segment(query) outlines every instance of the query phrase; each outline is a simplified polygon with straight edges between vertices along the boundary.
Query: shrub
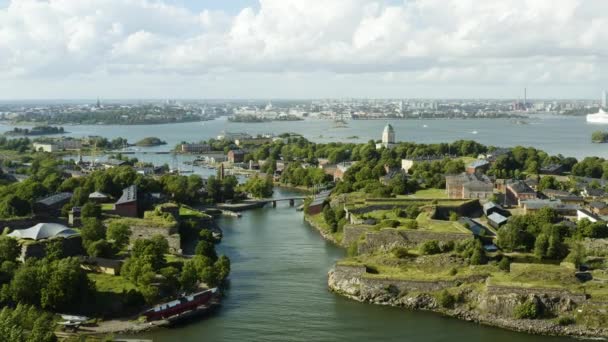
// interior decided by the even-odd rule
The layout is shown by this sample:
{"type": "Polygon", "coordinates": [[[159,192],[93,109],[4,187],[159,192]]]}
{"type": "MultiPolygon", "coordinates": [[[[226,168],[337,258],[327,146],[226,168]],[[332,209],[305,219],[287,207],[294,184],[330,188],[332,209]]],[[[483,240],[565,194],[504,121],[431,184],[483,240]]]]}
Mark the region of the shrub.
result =
{"type": "Polygon", "coordinates": [[[437,254],[441,252],[438,241],[436,240],[430,240],[426,241],[420,245],[420,251],[421,253],[426,255],[437,254]]]}
{"type": "Polygon", "coordinates": [[[511,263],[509,258],[505,256],[504,255],[498,264],[499,269],[505,272],[510,272],[510,263],[511,263]]]}
{"type": "Polygon", "coordinates": [[[560,326],[564,326],[571,325],[575,323],[575,319],[573,317],[569,316],[561,316],[557,319],[557,322],[560,326]]]}
{"type": "Polygon", "coordinates": [[[470,264],[473,265],[482,265],[486,263],[487,263],[487,259],[483,251],[484,250],[481,250],[477,249],[473,251],[473,253],[470,258],[470,264]]]}
{"type": "Polygon", "coordinates": [[[454,241],[449,241],[445,242],[441,242],[440,244],[440,248],[442,253],[450,252],[450,251],[454,250],[455,245],[454,241]]]}
{"type": "Polygon", "coordinates": [[[399,227],[400,223],[398,220],[393,220],[387,219],[389,220],[383,220],[381,223],[381,227],[388,227],[395,228],[399,227]]]}
{"type": "Polygon", "coordinates": [[[517,305],[514,310],[514,317],[517,319],[534,319],[539,317],[540,311],[536,303],[531,301],[527,301],[517,305]]]}
{"type": "Polygon", "coordinates": [[[394,256],[401,259],[411,256],[407,248],[403,247],[394,247],[391,252],[394,256]]]}
{"type": "Polygon", "coordinates": [[[441,307],[446,308],[453,308],[453,307],[455,303],[455,297],[446,290],[444,289],[438,294],[437,299],[438,302],[441,307]]]}
{"type": "Polygon", "coordinates": [[[450,212],[449,219],[451,221],[457,221],[459,219],[459,215],[455,212],[451,211],[453,212],[450,212]]]}
{"type": "Polygon", "coordinates": [[[352,242],[349,246],[347,250],[347,256],[352,257],[357,256],[358,252],[358,246],[357,242],[352,242]]]}
{"type": "Polygon", "coordinates": [[[402,226],[407,229],[418,229],[418,223],[416,220],[408,219],[403,222],[402,226]]]}
{"type": "Polygon", "coordinates": [[[394,208],[393,211],[396,217],[403,218],[407,217],[407,214],[403,209],[399,208],[394,208]]]}
{"type": "Polygon", "coordinates": [[[406,209],[406,214],[408,218],[412,219],[416,219],[420,213],[420,209],[419,209],[418,205],[414,204],[410,204],[406,209]]]}
{"type": "Polygon", "coordinates": [[[449,274],[452,276],[456,275],[458,273],[458,269],[454,267],[450,269],[449,274]]]}

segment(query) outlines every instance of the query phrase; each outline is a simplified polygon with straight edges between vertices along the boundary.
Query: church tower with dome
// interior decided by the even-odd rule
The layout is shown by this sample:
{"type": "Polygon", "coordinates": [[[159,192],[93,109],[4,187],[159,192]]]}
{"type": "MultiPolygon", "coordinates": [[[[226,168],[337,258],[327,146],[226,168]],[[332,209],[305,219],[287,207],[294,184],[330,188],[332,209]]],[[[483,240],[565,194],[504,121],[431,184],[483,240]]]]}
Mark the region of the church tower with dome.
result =
{"type": "Polygon", "coordinates": [[[391,148],[395,146],[396,142],[395,136],[395,132],[393,127],[391,124],[387,124],[384,129],[382,135],[381,143],[376,146],[378,149],[383,147],[387,148],[391,148]]]}

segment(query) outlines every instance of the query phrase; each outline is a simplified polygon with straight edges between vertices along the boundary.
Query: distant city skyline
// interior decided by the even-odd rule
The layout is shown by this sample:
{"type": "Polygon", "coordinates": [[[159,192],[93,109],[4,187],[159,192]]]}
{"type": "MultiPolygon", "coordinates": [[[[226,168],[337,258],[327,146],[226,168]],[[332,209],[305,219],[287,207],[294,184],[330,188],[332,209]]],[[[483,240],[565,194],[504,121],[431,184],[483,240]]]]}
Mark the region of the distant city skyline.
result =
{"type": "Polygon", "coordinates": [[[77,1],[0,0],[0,99],[210,99],[310,99],[333,98],[522,99],[525,86],[528,99],[588,99],[602,101],[602,91],[608,88],[608,15],[608,2],[576,0],[512,0],[479,2],[458,0],[306,0],[243,0],[225,1],[203,0],[99,0],[77,1]]]}

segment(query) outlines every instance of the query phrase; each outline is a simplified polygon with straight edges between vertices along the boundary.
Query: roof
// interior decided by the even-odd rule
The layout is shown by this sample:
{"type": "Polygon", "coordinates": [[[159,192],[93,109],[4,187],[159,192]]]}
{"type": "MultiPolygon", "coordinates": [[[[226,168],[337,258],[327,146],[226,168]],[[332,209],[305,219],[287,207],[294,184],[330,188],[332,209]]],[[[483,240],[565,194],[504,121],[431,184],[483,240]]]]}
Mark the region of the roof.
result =
{"type": "Polygon", "coordinates": [[[518,181],[513,181],[508,183],[507,186],[513,191],[519,194],[520,193],[536,193],[529,185],[524,182],[520,180],[516,180],[518,181]]]}
{"type": "Polygon", "coordinates": [[[384,129],[384,132],[394,132],[394,130],[391,124],[387,124],[384,129]]]}
{"type": "Polygon", "coordinates": [[[525,200],[521,203],[528,209],[532,209],[551,208],[557,210],[575,210],[580,209],[580,206],[575,204],[565,204],[558,200],[541,200],[535,199],[537,200],[525,200]]]}
{"type": "Polygon", "coordinates": [[[508,219],[508,218],[498,213],[495,212],[490,215],[487,216],[488,220],[490,220],[497,224],[501,224],[506,222],[508,219]]]}
{"type": "Polygon", "coordinates": [[[487,160],[479,159],[470,163],[467,167],[470,168],[476,168],[483,167],[489,165],[489,163],[487,160]]]}
{"type": "Polygon", "coordinates": [[[124,191],[123,192],[121,196],[115,204],[121,204],[133,202],[137,200],[137,187],[136,185],[132,185],[122,190],[124,191]]]}
{"type": "Polygon", "coordinates": [[[485,234],[492,235],[492,232],[485,229],[485,227],[468,217],[463,217],[458,221],[462,224],[476,236],[484,235],[485,234]]]}
{"type": "Polygon", "coordinates": [[[498,251],[498,247],[496,245],[492,244],[487,244],[482,246],[486,252],[493,252],[498,251]]]}
{"type": "Polygon", "coordinates": [[[105,194],[101,192],[96,192],[98,191],[91,193],[88,197],[91,199],[103,199],[108,198],[108,195],[105,194]]]}
{"type": "Polygon", "coordinates": [[[127,162],[122,160],[114,159],[109,159],[104,162],[101,164],[107,165],[118,166],[126,164],[127,162]]]}
{"type": "Polygon", "coordinates": [[[62,193],[57,193],[43,198],[36,201],[36,203],[42,204],[48,206],[49,206],[65,201],[70,200],[72,196],[72,193],[68,192],[60,192],[62,193]]]}
{"type": "Polygon", "coordinates": [[[12,231],[8,236],[20,239],[29,239],[38,240],[57,237],[68,237],[78,235],[78,232],[63,225],[54,223],[39,223],[34,226],[26,229],[12,231]]]}
{"type": "Polygon", "coordinates": [[[599,221],[603,220],[598,216],[591,212],[585,209],[580,209],[576,211],[578,212],[576,213],[581,213],[585,215],[598,221],[599,221]]]}
{"type": "Polygon", "coordinates": [[[495,203],[491,201],[486,203],[483,206],[483,210],[486,211],[493,208],[498,208],[503,209],[500,206],[495,203]]]}
{"type": "Polygon", "coordinates": [[[607,207],[608,207],[608,204],[604,203],[606,202],[598,201],[593,201],[589,204],[590,206],[590,207],[598,209],[603,209],[607,207]]]}
{"type": "Polygon", "coordinates": [[[585,190],[587,192],[588,196],[597,197],[602,197],[606,194],[604,190],[600,189],[596,189],[588,187],[586,187],[585,190]]]}

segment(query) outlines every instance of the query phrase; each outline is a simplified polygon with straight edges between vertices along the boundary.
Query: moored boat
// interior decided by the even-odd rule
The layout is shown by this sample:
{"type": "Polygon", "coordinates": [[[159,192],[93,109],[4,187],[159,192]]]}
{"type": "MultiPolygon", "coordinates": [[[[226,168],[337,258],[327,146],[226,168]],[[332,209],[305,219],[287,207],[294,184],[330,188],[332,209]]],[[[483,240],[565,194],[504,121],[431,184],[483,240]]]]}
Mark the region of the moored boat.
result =
{"type": "Polygon", "coordinates": [[[599,113],[592,114],[588,114],[586,117],[586,121],[590,123],[608,124],[608,115],[605,111],[600,108],[598,112],[599,113]]]}
{"type": "Polygon", "coordinates": [[[202,313],[207,311],[218,303],[219,291],[217,288],[212,288],[204,291],[182,296],[170,302],[160,304],[150,309],[143,312],[142,314],[149,321],[165,319],[170,322],[174,322],[180,319],[190,317],[196,313],[202,313]]]}

